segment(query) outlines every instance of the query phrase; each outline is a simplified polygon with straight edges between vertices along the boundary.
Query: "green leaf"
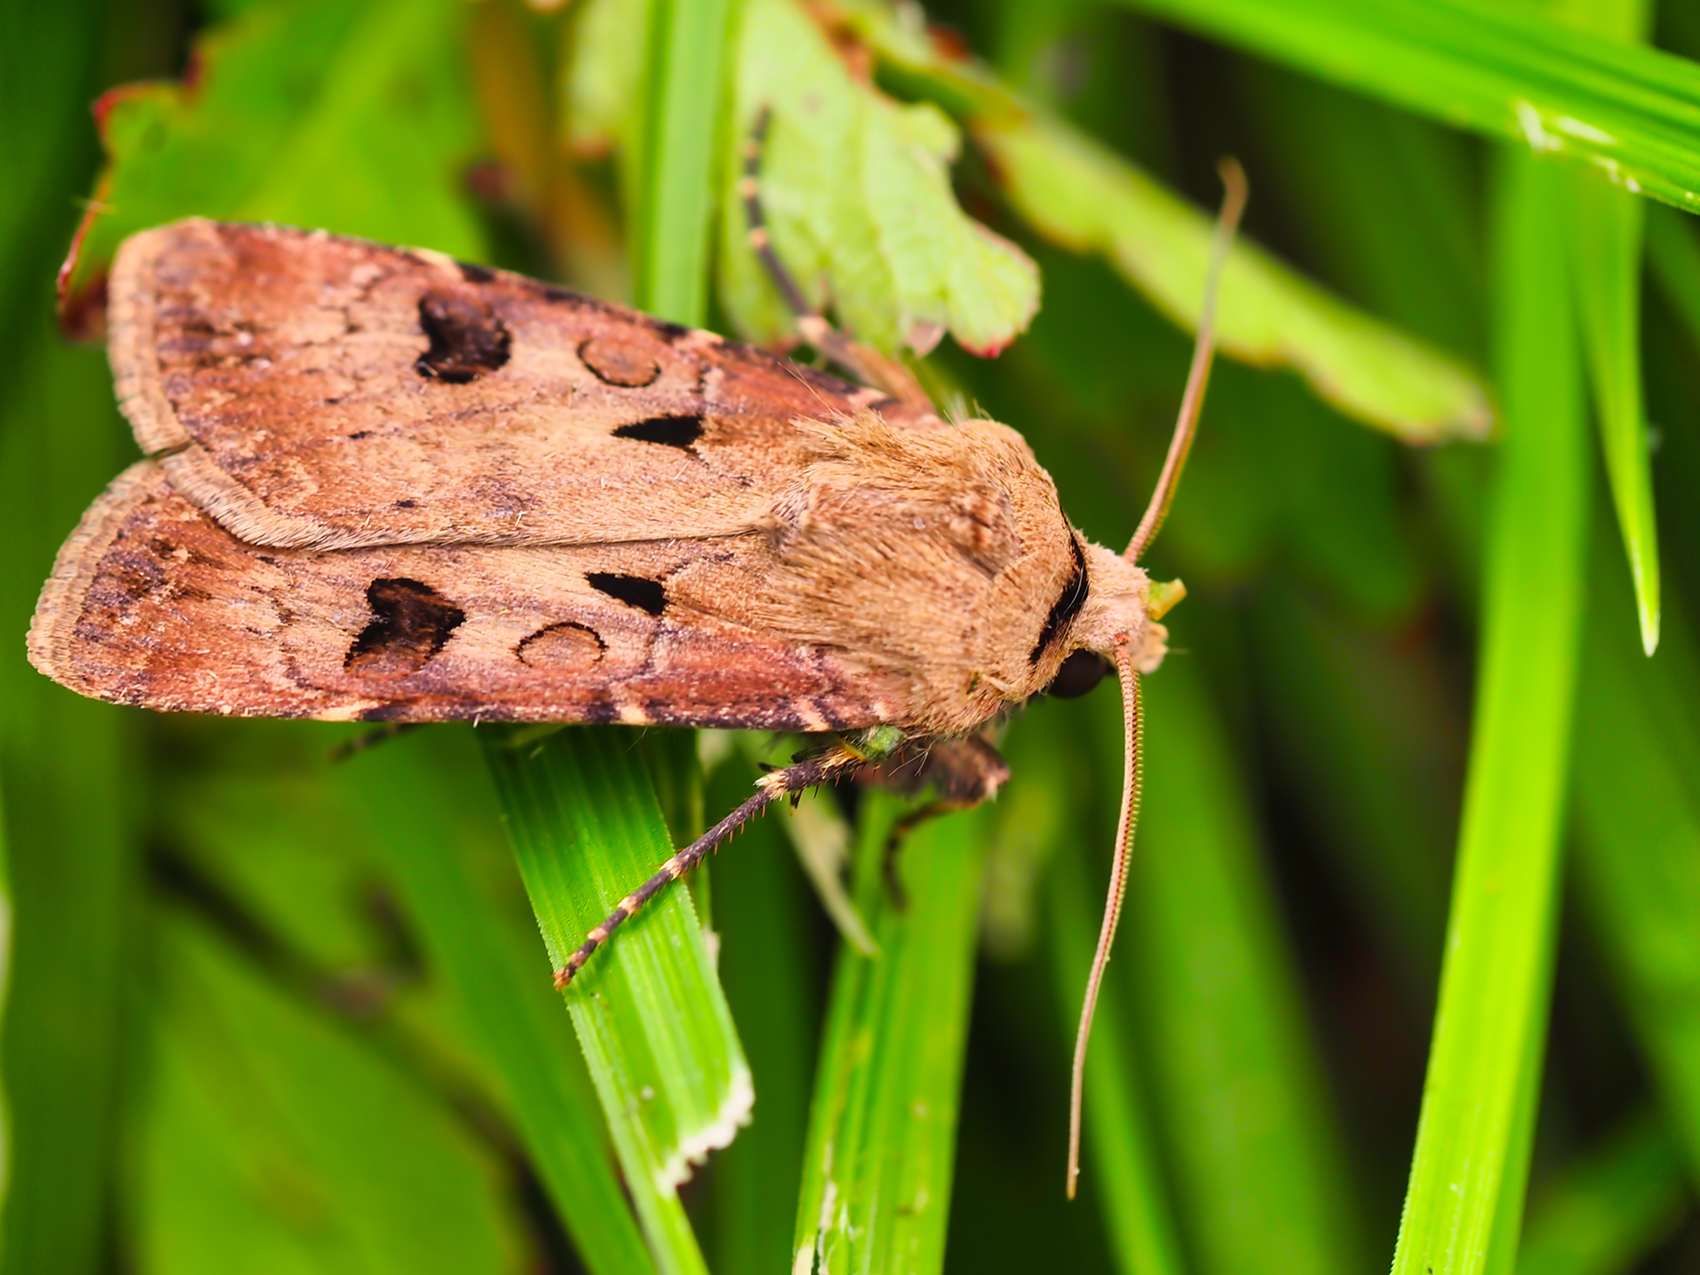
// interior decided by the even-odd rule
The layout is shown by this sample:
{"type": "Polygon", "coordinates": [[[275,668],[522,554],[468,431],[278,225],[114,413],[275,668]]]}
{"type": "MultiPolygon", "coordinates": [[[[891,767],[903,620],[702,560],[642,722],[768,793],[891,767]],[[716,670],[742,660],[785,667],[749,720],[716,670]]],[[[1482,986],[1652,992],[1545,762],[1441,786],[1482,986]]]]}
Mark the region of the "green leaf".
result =
{"type": "MultiPolygon", "coordinates": [[[[749,1117],[754,1089],[688,890],[673,887],[624,924],[566,990],[565,996],[641,1222],[658,1266],[665,1272],[701,1271],[704,1264],[678,1198],[678,1187],[711,1150],[726,1146],[749,1117]]],[[[522,733],[491,730],[483,741],[523,877],[541,928],[551,968],[557,970],[623,897],[652,875],[673,851],[648,774],[631,734],[616,729],[568,728],[531,744],[522,733]]]]}
{"type": "MultiPolygon", "coordinates": [[[[1079,130],[1028,105],[976,63],[945,58],[931,42],[913,38],[877,4],[854,5],[858,30],[906,85],[935,97],[967,116],[972,138],[989,159],[992,175],[1015,211],[1043,236],[1075,252],[1103,255],[1126,280],[1178,324],[1195,328],[1202,303],[1213,220],[1079,130]]],[[[1260,366],[1292,366],[1303,374],[1319,394],[1349,415],[1412,442],[1485,437],[1493,428],[1493,411],[1482,385],[1461,363],[1332,297],[1253,246],[1238,244],[1224,273],[1217,332],[1222,352],[1260,366]]]]}
{"type": "Polygon", "coordinates": [[[1667,53],[1604,40],[1572,30],[1529,4],[1482,4],[1474,0],[1289,0],[1276,6],[1258,0],[1122,0],[1126,5],[1457,127],[1520,144],[1535,153],[1595,166],[1616,184],[1681,207],[1700,207],[1700,146],[1694,127],[1700,120],[1700,66],[1667,53]]]}
{"type": "Polygon", "coordinates": [[[896,910],[885,890],[882,871],[887,833],[902,807],[888,796],[872,791],[863,798],[855,870],[855,901],[872,928],[882,956],[871,961],[840,943],[812,1103],[792,1267],[793,1273],[902,1270],[918,1275],[941,1271],[949,1207],[988,812],[984,810],[929,820],[905,841],[899,870],[911,905],[906,913],[896,910]]]}
{"type": "Polygon", "coordinates": [[[1507,162],[1496,239],[1501,271],[1497,321],[1502,391],[1508,422],[1490,538],[1474,728],[1444,967],[1413,1163],[1394,1266],[1395,1275],[1464,1275],[1511,1266],[1521,1214],[1549,993],[1570,717],[1577,666],[1588,494],[1587,462],[1574,312],[1560,266],[1563,249],[1563,173],[1520,155],[1507,162]]]}
{"type": "MultiPolygon", "coordinates": [[[[1294,366],[1322,397],[1352,417],[1414,443],[1487,436],[1494,415],[1480,384],[1460,363],[1346,305],[1250,245],[1237,246],[1224,272],[1218,334],[1223,353],[1260,366],[1294,366]]],[[[1017,124],[976,126],[974,140],[986,151],[1014,208],[1043,235],[1074,251],[1100,253],[1161,310],[1183,326],[1197,326],[1212,220],[1097,144],[1052,120],[1036,118],[1017,124]]]]}
{"type": "Polygon", "coordinates": [[[904,344],[926,351],[944,329],[975,354],[995,354],[1025,329],[1039,303],[1038,271],[1024,253],[963,214],[951,190],[949,168],[960,146],[955,126],[933,106],[897,104],[855,77],[817,26],[793,0],[746,0],[739,47],[734,131],[724,179],[718,276],[721,302],[739,333],[766,342],[794,335],[795,323],[748,242],[748,225],[739,191],[744,143],[764,106],[772,116],[762,160],[760,192],[772,244],[814,307],[833,310],[839,324],[858,340],[889,353],[904,344]]]}
{"type": "MultiPolygon", "coordinates": [[[[1633,195],[1613,188],[1591,172],[1571,174],[1571,261],[1578,293],[1577,304],[1608,478],[1636,588],[1636,601],[1644,651],[1650,657],[1659,643],[1660,581],[1649,438],[1642,397],[1640,313],[1644,203],[1633,195]]],[[[1581,30],[1621,41],[1644,40],[1651,7],[1642,0],[1569,0],[1557,10],[1581,30]]]]}
{"type": "Polygon", "coordinates": [[[302,225],[429,247],[474,260],[484,255],[483,233],[459,188],[460,170],[478,149],[479,137],[467,92],[460,46],[464,7],[455,0],[264,0],[200,37],[193,82],[137,84],[107,95],[98,113],[108,159],[72,262],[65,305],[73,321],[88,304],[120,241],[137,230],[188,215],[302,225]]]}
{"type": "Polygon", "coordinates": [[[1609,1275],[1630,1270],[1673,1230],[1689,1206],[1683,1186],[1681,1157],[1669,1131],[1649,1112],[1633,1119],[1579,1161],[1567,1165],[1557,1179],[1540,1192],[1531,1214],[1516,1267],[1517,1275],[1609,1275]]]}
{"type": "Polygon", "coordinates": [[[492,1272],[514,1269],[517,1246],[493,1157],[452,1117],[446,1104],[307,1004],[291,1001],[192,921],[178,914],[161,925],[161,975],[149,1091],[142,1113],[139,1248],[146,1268],[190,1275],[241,1270],[281,1272],[492,1272]]]}

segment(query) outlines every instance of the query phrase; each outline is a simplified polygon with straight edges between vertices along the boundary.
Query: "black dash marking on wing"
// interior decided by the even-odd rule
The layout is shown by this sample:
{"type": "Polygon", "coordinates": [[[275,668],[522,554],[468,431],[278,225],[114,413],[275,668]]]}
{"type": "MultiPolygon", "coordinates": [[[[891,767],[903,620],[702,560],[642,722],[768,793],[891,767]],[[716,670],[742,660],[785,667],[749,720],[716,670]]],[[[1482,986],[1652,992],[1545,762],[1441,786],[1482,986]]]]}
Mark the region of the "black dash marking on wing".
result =
{"type": "Polygon", "coordinates": [[[689,450],[702,436],[704,430],[703,417],[699,414],[673,414],[653,417],[617,427],[613,436],[689,450]]]}
{"type": "Polygon", "coordinates": [[[419,303],[420,324],[431,345],[415,362],[415,370],[422,376],[456,384],[465,384],[499,369],[509,361],[512,341],[510,332],[490,306],[474,298],[434,290],[423,295],[419,303]]]}
{"type": "Polygon", "coordinates": [[[1052,607],[1030,656],[1030,663],[1036,663],[1048,646],[1085,605],[1090,591],[1086,559],[1078,539],[1071,536],[1074,564],[1072,573],[1052,607]]]}
{"type": "Polygon", "coordinates": [[[464,612],[428,585],[409,578],[382,578],[371,581],[366,593],[374,616],[352,643],[345,657],[345,669],[352,672],[382,675],[403,675],[417,672],[441,651],[454,630],[466,620],[464,612]]]}
{"type": "Polygon", "coordinates": [[[495,272],[489,268],[465,262],[456,262],[463,277],[468,283],[485,284],[493,282],[496,277],[495,272]]]}
{"type": "Polygon", "coordinates": [[[626,604],[642,610],[653,616],[660,616],[666,605],[665,591],[661,582],[640,577],[613,573],[593,572],[586,575],[587,582],[595,589],[626,604]]]}

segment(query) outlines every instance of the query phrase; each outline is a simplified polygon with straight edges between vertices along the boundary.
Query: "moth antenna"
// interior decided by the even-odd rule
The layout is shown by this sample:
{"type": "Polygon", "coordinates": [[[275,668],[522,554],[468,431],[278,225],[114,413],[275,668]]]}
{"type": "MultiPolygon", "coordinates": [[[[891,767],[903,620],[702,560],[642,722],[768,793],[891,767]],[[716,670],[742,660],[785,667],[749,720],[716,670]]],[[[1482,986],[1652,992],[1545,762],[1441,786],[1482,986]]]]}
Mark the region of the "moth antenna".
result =
{"type": "Polygon", "coordinates": [[[564,990],[595,951],[615,930],[670,883],[677,880],[775,800],[835,780],[863,765],[865,760],[838,744],[823,754],[763,775],[757,782],[757,791],[690,845],[669,857],[647,881],[620,901],[606,919],[590,931],[584,942],[553,975],[556,988],[564,990]]]}
{"type": "Polygon", "coordinates": [[[744,172],[739,192],[743,202],[750,244],[795,316],[800,319],[815,313],[793,277],[774,252],[765,225],[765,219],[759,193],[759,179],[761,162],[771,118],[771,108],[764,103],[759,111],[744,148],[744,172]]]}
{"type": "Polygon", "coordinates": [[[1215,231],[1195,346],[1176,426],[1163,468],[1149,504],[1123,557],[1135,563],[1155,536],[1166,517],[1195,435],[1214,354],[1216,309],[1221,275],[1245,206],[1248,192],[1244,171],[1238,161],[1229,156],[1221,160],[1218,167],[1226,191],[1215,231]]]}
{"type": "Polygon", "coordinates": [[[1113,865],[1099,937],[1089,976],[1078,1029],[1072,1069],[1069,1146],[1066,1190],[1069,1200],[1075,1196],[1078,1177],[1085,1062],[1095,1009],[1122,909],[1141,797],[1142,704],[1138,676],[1134,669],[1126,635],[1119,636],[1114,653],[1122,693],[1125,740],[1124,784],[1113,865]]]}
{"type": "Polygon", "coordinates": [[[932,410],[931,400],[905,365],[855,341],[834,327],[811,306],[798,283],[773,250],[760,197],[760,169],[772,113],[769,105],[761,106],[744,148],[744,167],[739,189],[747,221],[749,242],[795,318],[802,337],[833,362],[853,373],[857,378],[911,406],[932,410]]]}

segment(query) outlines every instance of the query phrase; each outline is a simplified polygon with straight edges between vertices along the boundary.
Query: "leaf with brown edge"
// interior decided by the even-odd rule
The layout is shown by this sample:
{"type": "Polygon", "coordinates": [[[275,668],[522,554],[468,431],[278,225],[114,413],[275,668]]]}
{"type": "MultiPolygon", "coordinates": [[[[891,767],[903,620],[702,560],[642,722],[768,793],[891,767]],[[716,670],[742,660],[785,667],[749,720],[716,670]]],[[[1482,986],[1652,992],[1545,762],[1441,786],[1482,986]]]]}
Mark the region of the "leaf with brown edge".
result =
{"type": "Polygon", "coordinates": [[[188,215],[322,227],[391,242],[427,244],[467,259],[484,257],[484,235],[459,187],[461,168],[480,148],[460,49],[464,8],[451,0],[310,1],[304,4],[260,3],[200,36],[185,80],[124,86],[103,96],[94,110],[107,161],[59,278],[61,321],[74,336],[96,338],[102,329],[106,275],[120,241],[139,230],[188,215]]]}

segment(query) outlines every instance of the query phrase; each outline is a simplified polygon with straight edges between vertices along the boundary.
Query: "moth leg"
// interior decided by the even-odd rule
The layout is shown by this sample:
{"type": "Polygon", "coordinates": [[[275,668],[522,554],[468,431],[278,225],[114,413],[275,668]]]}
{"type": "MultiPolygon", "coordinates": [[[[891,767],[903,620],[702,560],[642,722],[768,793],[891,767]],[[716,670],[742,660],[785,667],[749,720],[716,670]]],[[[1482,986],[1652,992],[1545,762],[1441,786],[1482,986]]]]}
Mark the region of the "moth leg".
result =
{"type": "Polygon", "coordinates": [[[899,864],[902,847],[912,832],[922,824],[942,815],[968,807],[962,803],[934,801],[906,814],[895,823],[886,841],[882,866],[882,876],[887,895],[896,911],[907,912],[909,900],[899,872],[899,864]]]}
{"type": "Polygon", "coordinates": [[[391,722],[338,744],[328,751],[328,760],[333,763],[339,763],[367,750],[418,728],[427,723],[413,722],[391,722]]]}
{"type": "Polygon", "coordinates": [[[887,892],[897,910],[907,910],[907,899],[898,871],[901,846],[914,829],[935,817],[976,806],[993,797],[1010,775],[1008,764],[991,744],[978,734],[957,739],[931,742],[916,754],[899,754],[892,763],[872,771],[874,781],[914,793],[932,784],[936,798],[899,819],[891,830],[884,849],[883,876],[887,892]]]}
{"type": "Polygon", "coordinates": [[[739,189],[746,215],[749,243],[795,317],[802,337],[830,360],[851,372],[857,379],[909,405],[931,410],[932,402],[905,365],[857,342],[836,329],[810,305],[797,282],[775,253],[768,234],[759,191],[760,168],[771,114],[769,107],[763,106],[745,144],[744,173],[739,189]]]}
{"type": "Polygon", "coordinates": [[[624,922],[663,889],[731,837],[743,825],[777,799],[790,795],[794,799],[807,789],[833,782],[867,765],[866,757],[836,742],[822,753],[766,774],[758,782],[756,792],[691,844],[668,858],[653,875],[636,890],[622,899],[609,916],[588,933],[585,941],[553,976],[556,988],[565,988],[597,949],[624,922]]]}

